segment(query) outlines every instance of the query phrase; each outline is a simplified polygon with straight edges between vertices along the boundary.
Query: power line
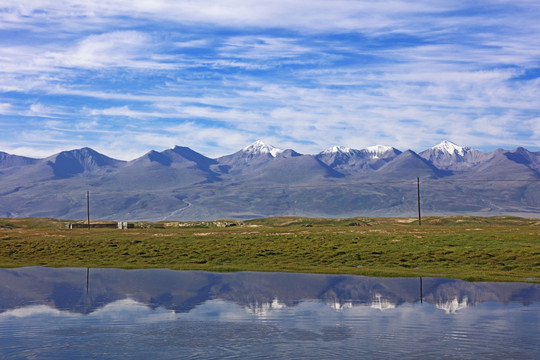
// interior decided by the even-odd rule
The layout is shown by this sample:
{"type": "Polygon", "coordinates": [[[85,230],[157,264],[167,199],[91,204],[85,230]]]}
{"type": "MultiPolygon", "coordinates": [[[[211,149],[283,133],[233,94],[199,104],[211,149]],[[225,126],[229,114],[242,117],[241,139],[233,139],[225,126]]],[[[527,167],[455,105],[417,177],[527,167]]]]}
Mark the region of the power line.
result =
{"type": "Polygon", "coordinates": [[[463,180],[457,179],[452,180],[442,179],[430,179],[432,180],[426,179],[428,180],[422,180],[423,183],[438,183],[436,182],[445,183],[457,183],[490,182],[540,182],[540,179],[461,179],[463,180]]]}
{"type": "Polygon", "coordinates": [[[212,191],[229,189],[246,190],[265,190],[288,189],[302,189],[325,188],[331,188],[380,185],[388,185],[409,184],[414,185],[418,182],[424,184],[428,183],[432,184],[441,183],[487,183],[492,182],[496,183],[507,182],[540,182],[540,179],[455,179],[451,180],[443,179],[427,179],[423,180],[419,178],[415,179],[394,181],[364,181],[341,183],[328,183],[306,184],[290,185],[284,184],[280,185],[276,184],[251,186],[238,183],[225,185],[213,184],[203,184],[187,185],[183,187],[160,189],[129,190],[107,191],[91,191],[95,195],[133,194],[177,193],[192,192],[212,191]]]}

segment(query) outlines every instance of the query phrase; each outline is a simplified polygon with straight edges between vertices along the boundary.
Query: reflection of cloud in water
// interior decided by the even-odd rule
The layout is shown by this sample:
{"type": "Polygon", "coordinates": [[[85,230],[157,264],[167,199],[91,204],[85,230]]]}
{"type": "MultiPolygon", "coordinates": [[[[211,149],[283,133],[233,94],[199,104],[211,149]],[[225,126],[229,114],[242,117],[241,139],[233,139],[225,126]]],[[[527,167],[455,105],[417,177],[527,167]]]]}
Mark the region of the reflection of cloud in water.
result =
{"type": "Polygon", "coordinates": [[[13,317],[16,318],[24,318],[36,316],[41,315],[64,316],[76,316],[79,314],[66,311],[62,311],[47,305],[32,305],[29,306],[13,309],[0,313],[0,319],[13,317]]]}
{"type": "MultiPolygon", "coordinates": [[[[85,316],[90,318],[115,321],[129,318],[139,323],[146,323],[176,320],[180,318],[205,317],[218,320],[233,321],[248,318],[250,314],[259,317],[269,317],[274,312],[278,312],[287,309],[302,308],[302,305],[314,301],[302,302],[289,306],[275,297],[271,302],[254,302],[242,306],[233,302],[216,299],[207,301],[188,312],[180,313],[161,307],[153,307],[129,298],[112,302],[88,314],[82,314],[64,310],[60,310],[48,305],[34,305],[13,309],[0,314],[0,319],[11,317],[19,318],[46,315],[60,317],[66,317],[85,316]]],[[[321,301],[320,304],[334,311],[359,310],[369,308],[384,311],[398,308],[390,300],[383,298],[381,294],[376,294],[370,304],[356,303],[349,301],[321,301]]],[[[435,308],[443,310],[447,313],[454,313],[469,306],[466,296],[462,301],[455,299],[448,301],[440,301],[435,304],[435,308]]]]}
{"type": "Polygon", "coordinates": [[[147,323],[171,320],[175,320],[177,317],[173,311],[160,307],[153,309],[147,305],[129,298],[115,301],[104,306],[89,314],[88,315],[89,318],[93,318],[113,321],[116,320],[131,319],[138,323],[147,323]]]}
{"type": "Polygon", "coordinates": [[[63,310],[59,310],[49,305],[32,305],[18,308],[6,311],[0,314],[0,320],[11,318],[51,317],[62,318],[83,318],[108,321],[119,321],[125,319],[129,319],[135,322],[143,323],[148,322],[157,322],[167,320],[175,320],[178,316],[172,311],[162,308],[153,309],[146,305],[128,298],[110,303],[88,314],[84,314],[63,310]]]}

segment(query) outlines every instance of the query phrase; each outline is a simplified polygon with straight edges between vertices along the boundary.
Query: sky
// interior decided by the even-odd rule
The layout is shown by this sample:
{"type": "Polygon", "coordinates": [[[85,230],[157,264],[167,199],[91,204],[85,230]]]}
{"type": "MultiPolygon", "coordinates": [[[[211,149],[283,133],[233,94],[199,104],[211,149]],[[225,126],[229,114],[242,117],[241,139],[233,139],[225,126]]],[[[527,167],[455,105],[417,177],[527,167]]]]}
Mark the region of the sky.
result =
{"type": "Polygon", "coordinates": [[[0,152],[44,158],[60,151],[88,147],[117,159],[131,160],[151,150],[160,151],[180,144],[212,158],[233,153],[258,139],[282,149],[290,148],[305,154],[316,154],[336,144],[360,150],[378,144],[419,152],[446,140],[486,152],[499,148],[512,149],[520,145],[532,151],[540,151],[540,6],[539,0],[417,1],[294,0],[255,1],[239,0],[0,0],[0,152]]]}

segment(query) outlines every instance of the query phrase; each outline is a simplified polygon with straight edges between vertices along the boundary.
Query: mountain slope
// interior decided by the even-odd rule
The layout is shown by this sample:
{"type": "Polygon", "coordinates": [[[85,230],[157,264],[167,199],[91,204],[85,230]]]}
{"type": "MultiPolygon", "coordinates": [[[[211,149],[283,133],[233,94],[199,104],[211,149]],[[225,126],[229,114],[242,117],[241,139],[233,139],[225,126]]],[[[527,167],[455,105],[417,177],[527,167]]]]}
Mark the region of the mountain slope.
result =
{"type": "Polygon", "coordinates": [[[407,150],[399,155],[376,171],[376,177],[380,179],[397,180],[401,180],[414,179],[418,177],[427,178],[436,178],[444,176],[446,173],[438,169],[429,162],[411,150],[407,150]]]}
{"type": "Polygon", "coordinates": [[[309,155],[300,155],[296,153],[291,156],[277,156],[274,160],[259,165],[257,169],[245,175],[244,180],[254,181],[261,184],[278,184],[307,185],[321,183],[330,178],[343,178],[342,174],[332,169],[320,161],[315,156],[309,155]]]}
{"type": "Polygon", "coordinates": [[[105,168],[115,168],[125,163],[125,162],[113,159],[97,152],[92,149],[86,147],[86,148],[68,151],[64,151],[43,160],[52,170],[56,178],[67,178],[79,174],[87,172],[93,172],[101,170],[105,168]]]}
{"type": "Polygon", "coordinates": [[[507,180],[530,180],[540,178],[540,173],[539,169],[540,157],[536,154],[528,151],[522,148],[518,148],[510,151],[498,149],[491,153],[487,154],[486,159],[471,169],[467,176],[482,179],[507,180]]]}
{"type": "Polygon", "coordinates": [[[234,153],[213,160],[188,148],[179,146],[162,151],[153,151],[128,162],[113,159],[87,148],[61,152],[43,159],[33,159],[0,153],[0,216],[16,217],[29,216],[80,219],[86,217],[86,191],[90,192],[92,218],[128,220],[198,220],[222,218],[246,218],[287,215],[308,216],[411,216],[417,212],[416,178],[420,177],[423,209],[429,214],[480,214],[484,215],[521,214],[540,216],[540,153],[520,148],[485,153],[446,142],[418,154],[410,150],[403,152],[389,146],[379,146],[358,150],[342,147],[334,147],[315,155],[300,154],[291,149],[281,150],[258,141],[234,153]]]}
{"type": "Polygon", "coordinates": [[[218,162],[206,157],[186,147],[181,147],[177,146],[161,152],[151,151],[144,155],[127,163],[113,174],[109,174],[104,181],[115,182],[117,187],[122,187],[134,191],[142,189],[151,190],[163,190],[167,188],[183,187],[190,185],[210,182],[219,181],[219,175],[209,168],[218,162]]]}
{"type": "Polygon", "coordinates": [[[33,164],[39,161],[39,159],[35,159],[21,156],[13,155],[4,152],[0,152],[0,169],[4,169],[14,167],[19,167],[33,164]]]}
{"type": "Polygon", "coordinates": [[[17,167],[17,171],[12,171],[2,179],[2,185],[4,189],[8,191],[15,188],[40,188],[46,186],[47,182],[54,183],[56,187],[65,180],[73,178],[77,184],[81,184],[81,178],[87,178],[99,176],[115,170],[123,166],[126,162],[110,158],[89,148],[84,148],[73,150],[61,152],[43,159],[32,159],[17,167]]]}

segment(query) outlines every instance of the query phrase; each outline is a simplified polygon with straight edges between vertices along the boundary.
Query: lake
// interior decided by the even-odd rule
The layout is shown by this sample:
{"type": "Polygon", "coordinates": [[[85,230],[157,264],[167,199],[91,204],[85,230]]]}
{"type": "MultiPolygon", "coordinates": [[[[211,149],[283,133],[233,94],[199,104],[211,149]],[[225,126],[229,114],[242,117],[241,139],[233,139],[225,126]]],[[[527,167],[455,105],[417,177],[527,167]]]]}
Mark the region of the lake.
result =
{"type": "Polygon", "coordinates": [[[219,273],[161,270],[138,270],[28,267],[16,269],[0,269],[0,359],[302,359],[306,358],[329,359],[341,358],[354,359],[384,358],[415,359],[536,359],[540,353],[540,285],[524,283],[473,283],[443,278],[413,278],[399,279],[336,275],[242,272],[236,273],[219,273]]]}

